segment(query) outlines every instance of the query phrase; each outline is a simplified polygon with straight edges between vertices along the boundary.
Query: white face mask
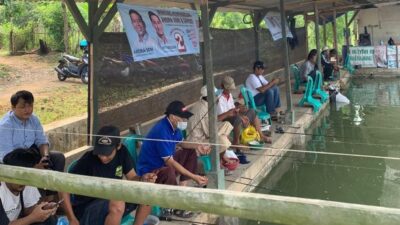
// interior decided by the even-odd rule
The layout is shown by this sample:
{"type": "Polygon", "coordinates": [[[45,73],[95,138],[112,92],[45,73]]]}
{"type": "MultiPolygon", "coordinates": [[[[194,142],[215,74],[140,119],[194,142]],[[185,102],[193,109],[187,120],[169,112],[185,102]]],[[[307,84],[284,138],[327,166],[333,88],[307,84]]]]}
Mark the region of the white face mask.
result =
{"type": "Polygon", "coordinates": [[[187,122],[178,122],[177,127],[179,129],[183,131],[184,130],[186,130],[187,126],[187,122]]]}

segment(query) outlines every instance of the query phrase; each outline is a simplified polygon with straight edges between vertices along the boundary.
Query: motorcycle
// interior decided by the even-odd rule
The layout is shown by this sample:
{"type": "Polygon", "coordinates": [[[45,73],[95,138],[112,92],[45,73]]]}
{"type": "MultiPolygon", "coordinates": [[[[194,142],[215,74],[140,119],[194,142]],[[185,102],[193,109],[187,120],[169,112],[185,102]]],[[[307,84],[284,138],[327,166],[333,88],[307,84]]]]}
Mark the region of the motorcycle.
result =
{"type": "Polygon", "coordinates": [[[63,55],[61,60],[59,60],[59,64],[55,69],[57,72],[57,76],[60,81],[64,81],[68,78],[80,78],[83,83],[87,85],[89,77],[88,79],[89,74],[88,67],[89,56],[87,50],[85,50],[83,55],[81,59],[70,55],[66,54],[63,55]]]}

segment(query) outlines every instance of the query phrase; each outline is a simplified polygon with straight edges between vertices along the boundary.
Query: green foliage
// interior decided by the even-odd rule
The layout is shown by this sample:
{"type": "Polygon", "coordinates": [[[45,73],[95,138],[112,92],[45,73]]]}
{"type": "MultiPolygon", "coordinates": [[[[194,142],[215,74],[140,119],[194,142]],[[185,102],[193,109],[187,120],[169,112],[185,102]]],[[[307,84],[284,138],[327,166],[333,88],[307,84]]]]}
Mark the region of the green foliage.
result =
{"type": "MultiPolygon", "coordinates": [[[[64,33],[64,24],[61,3],[61,1],[35,1],[37,2],[25,1],[5,0],[5,4],[0,7],[0,48],[5,49],[9,49],[10,43],[10,34],[11,30],[15,36],[15,44],[16,50],[25,50],[36,49],[38,46],[38,40],[41,39],[45,41],[52,50],[56,50],[65,51],[63,39],[64,33]]],[[[76,53],[79,40],[83,37],[70,12],[67,10],[68,21],[70,29],[69,36],[69,42],[72,49],[68,49],[67,52],[76,53]]],[[[86,21],[88,16],[87,14],[88,3],[78,3],[78,7],[86,21]]]]}
{"type": "Polygon", "coordinates": [[[42,3],[37,6],[35,10],[40,16],[40,20],[42,24],[46,29],[48,36],[49,34],[49,38],[47,41],[54,49],[52,50],[64,50],[64,46],[63,39],[64,31],[63,29],[64,25],[62,12],[61,3],[42,3]]]}
{"type": "MultiPolygon", "coordinates": [[[[252,23],[246,25],[243,21],[243,17],[247,14],[236,12],[216,12],[216,13],[211,24],[211,27],[215,28],[224,29],[233,29],[231,30],[242,29],[251,28],[253,27],[252,23]]],[[[245,19],[248,20],[248,18],[245,19]]]]}
{"type": "MultiPolygon", "coordinates": [[[[340,55],[342,51],[342,46],[346,44],[345,42],[346,42],[344,35],[344,30],[346,26],[345,23],[345,19],[344,15],[342,16],[337,18],[336,22],[337,30],[337,41],[338,51],[340,55]]],[[[310,22],[308,26],[308,42],[309,50],[317,48],[316,47],[315,26],[315,22],[310,22]]],[[[327,45],[330,49],[334,47],[333,34],[333,28],[332,23],[327,23],[326,25],[327,41],[327,45]]],[[[320,43],[321,49],[324,45],[323,33],[323,26],[319,26],[320,39],[320,43]]],[[[351,32],[350,41],[350,45],[355,43],[356,36],[354,32],[351,32]]],[[[349,21],[354,13],[355,12],[349,12],[348,15],[349,21]]],[[[350,29],[355,25],[354,22],[349,26],[350,29]]]]}
{"type": "Polygon", "coordinates": [[[10,70],[8,66],[1,64],[0,65],[0,78],[4,78],[9,76],[10,70]]]}

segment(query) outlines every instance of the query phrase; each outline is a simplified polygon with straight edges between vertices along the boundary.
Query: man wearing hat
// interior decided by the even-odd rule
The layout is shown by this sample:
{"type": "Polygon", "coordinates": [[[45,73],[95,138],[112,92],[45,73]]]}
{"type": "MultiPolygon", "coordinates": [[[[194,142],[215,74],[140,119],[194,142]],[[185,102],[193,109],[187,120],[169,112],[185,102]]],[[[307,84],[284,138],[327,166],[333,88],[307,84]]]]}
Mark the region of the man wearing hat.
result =
{"type": "MultiPolygon", "coordinates": [[[[141,177],[137,176],[133,166],[133,162],[129,152],[120,142],[120,132],[118,128],[114,126],[105,126],[101,128],[97,134],[94,150],[87,152],[73,165],[69,172],[75,174],[115,179],[123,179],[140,181],[155,182],[157,176],[151,173],[143,174],[141,177]]],[[[71,225],[119,225],[123,217],[137,208],[137,204],[127,203],[121,201],[101,199],[77,195],[74,196],[73,201],[70,200],[70,194],[64,192],[63,196],[64,200],[64,209],[71,225]]],[[[151,206],[140,205],[136,213],[134,225],[142,225],[145,219],[151,211],[151,206]]]]}
{"type": "MultiPolygon", "coordinates": [[[[254,73],[249,75],[245,82],[246,88],[250,90],[254,97],[255,103],[258,106],[265,105],[267,112],[272,116],[270,117],[275,121],[278,115],[277,109],[281,106],[280,97],[280,91],[278,85],[280,79],[274,79],[269,82],[265,79],[263,75],[264,71],[264,63],[261,61],[256,61],[253,66],[254,73]]],[[[279,113],[284,114],[283,111],[279,113]]]]}
{"type": "Polygon", "coordinates": [[[321,54],[321,64],[323,68],[323,79],[326,80],[332,79],[333,66],[331,62],[330,63],[329,49],[326,45],[325,47],[323,47],[321,54]]]}
{"type": "MultiPolygon", "coordinates": [[[[189,118],[188,123],[188,133],[187,140],[190,142],[204,143],[208,143],[210,138],[209,131],[209,119],[208,115],[210,108],[209,110],[207,99],[207,86],[203,86],[200,91],[201,97],[198,102],[196,102],[192,109],[194,113],[192,117],[189,118]]],[[[230,162],[229,158],[225,157],[225,152],[231,144],[228,137],[233,129],[233,126],[228,122],[218,122],[217,126],[218,128],[217,133],[218,135],[219,151],[221,154],[221,160],[230,162]]],[[[214,88],[215,89],[214,93],[216,93],[218,89],[214,88]]]]}
{"type": "MultiPolygon", "coordinates": [[[[272,141],[261,132],[261,122],[258,118],[254,110],[246,108],[243,104],[238,104],[238,107],[235,106],[235,103],[231,92],[236,89],[236,87],[233,78],[229,76],[225,76],[222,81],[221,86],[223,90],[221,94],[218,96],[217,113],[218,117],[218,121],[228,121],[234,126],[233,145],[240,145],[239,141],[240,135],[241,130],[249,125],[253,125],[260,134],[263,140],[268,143],[272,141]]],[[[245,146],[241,149],[247,149],[245,146]]]]}
{"type": "Polygon", "coordinates": [[[157,173],[157,178],[156,183],[162,184],[177,185],[177,174],[180,174],[180,185],[185,185],[190,178],[200,185],[206,185],[208,181],[207,177],[200,176],[196,174],[197,166],[197,152],[200,154],[209,154],[211,149],[208,145],[200,144],[195,144],[183,142],[183,138],[182,131],[187,128],[187,121],[193,114],[189,112],[183,103],[179,101],[172,101],[167,107],[165,114],[166,116],[157,123],[155,125],[150,131],[146,137],[147,140],[144,141],[138,159],[138,174],[141,175],[148,173],[157,173]],[[176,147],[180,148],[176,151],[176,147]]]}

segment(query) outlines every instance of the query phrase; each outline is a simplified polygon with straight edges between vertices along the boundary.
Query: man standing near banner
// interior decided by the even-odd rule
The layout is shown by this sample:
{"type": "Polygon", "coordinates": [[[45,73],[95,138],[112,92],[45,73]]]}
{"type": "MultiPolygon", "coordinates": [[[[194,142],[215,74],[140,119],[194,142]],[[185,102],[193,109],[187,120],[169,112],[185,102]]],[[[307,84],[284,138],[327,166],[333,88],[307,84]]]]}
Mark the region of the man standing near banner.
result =
{"type": "Polygon", "coordinates": [[[155,48],[155,42],[149,35],[146,29],[146,25],[142,17],[136,10],[132,9],[129,10],[129,14],[134,30],[137,32],[138,36],[138,41],[134,43],[135,54],[137,50],[146,49],[151,47],[155,48]]]}

